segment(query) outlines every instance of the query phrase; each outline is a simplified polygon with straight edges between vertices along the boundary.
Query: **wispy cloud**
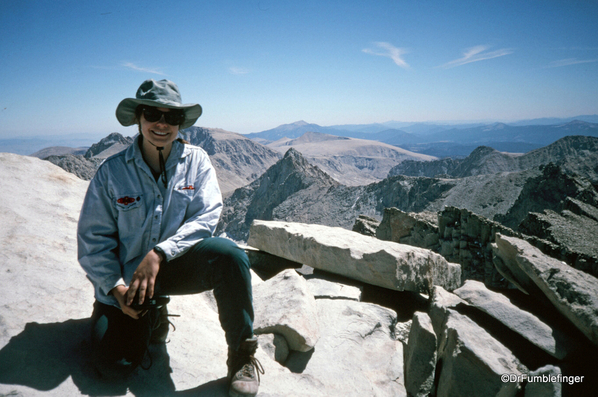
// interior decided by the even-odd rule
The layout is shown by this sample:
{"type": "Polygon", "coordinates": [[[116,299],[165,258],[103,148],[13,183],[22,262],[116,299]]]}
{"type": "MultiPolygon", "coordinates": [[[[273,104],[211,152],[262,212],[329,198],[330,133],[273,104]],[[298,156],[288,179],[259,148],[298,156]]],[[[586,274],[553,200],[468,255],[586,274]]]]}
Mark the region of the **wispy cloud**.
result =
{"type": "Polygon", "coordinates": [[[243,75],[249,73],[249,70],[245,68],[237,67],[229,67],[228,69],[231,74],[236,75],[243,75]]]}
{"type": "Polygon", "coordinates": [[[378,49],[372,49],[368,48],[361,50],[365,53],[373,55],[388,57],[392,59],[397,66],[407,69],[410,67],[409,66],[402,57],[404,54],[408,53],[407,49],[394,47],[392,44],[385,42],[377,42],[373,44],[375,44],[378,49]]]}
{"type": "Polygon", "coordinates": [[[463,65],[470,63],[475,62],[491,59],[511,54],[514,52],[510,49],[506,48],[493,51],[487,51],[490,47],[486,45],[481,45],[473,47],[466,49],[463,53],[463,57],[449,62],[439,67],[446,68],[450,68],[463,65]]]}
{"type": "Polygon", "coordinates": [[[568,59],[564,59],[550,62],[550,64],[546,67],[550,68],[559,67],[588,63],[598,62],[598,59],[586,60],[579,60],[576,58],[566,58],[568,59]]]}
{"type": "Polygon", "coordinates": [[[148,73],[161,75],[165,75],[162,71],[155,69],[150,69],[138,66],[130,62],[123,62],[121,65],[132,70],[148,73]]]}

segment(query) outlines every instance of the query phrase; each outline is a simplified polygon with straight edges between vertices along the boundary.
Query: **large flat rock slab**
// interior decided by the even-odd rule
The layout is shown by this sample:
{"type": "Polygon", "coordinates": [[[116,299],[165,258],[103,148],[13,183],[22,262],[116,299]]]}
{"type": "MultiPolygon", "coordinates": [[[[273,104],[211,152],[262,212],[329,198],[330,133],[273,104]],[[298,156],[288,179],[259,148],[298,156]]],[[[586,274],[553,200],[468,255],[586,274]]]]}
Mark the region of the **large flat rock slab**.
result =
{"type": "Polygon", "coordinates": [[[596,345],[598,345],[598,279],[590,274],[577,270],[563,262],[543,254],[540,250],[523,240],[497,234],[495,252],[504,262],[510,262],[509,267],[513,268],[518,267],[530,278],[557,310],[567,318],[596,345]]]}
{"type": "Polygon", "coordinates": [[[340,228],[289,222],[267,221],[255,220],[251,226],[248,245],[252,246],[272,254],[319,269],[342,275],[360,281],[399,291],[429,292],[434,285],[439,285],[448,290],[453,290],[461,286],[461,269],[460,265],[447,262],[443,257],[429,250],[377,239],[340,228]]]}
{"type": "Polygon", "coordinates": [[[486,313],[526,339],[530,342],[556,358],[563,359],[574,351],[576,347],[575,341],[563,332],[547,324],[533,314],[517,307],[505,295],[488,290],[482,282],[471,280],[467,280],[463,286],[452,292],[471,305],[486,313]]]}
{"type": "Polygon", "coordinates": [[[447,320],[442,333],[439,351],[439,361],[443,362],[438,382],[437,397],[480,397],[495,396],[516,397],[522,388],[518,382],[503,382],[501,375],[508,374],[523,375],[530,371],[517,359],[511,351],[494,338],[483,328],[467,317],[458,313],[451,309],[447,309],[447,320]]]}

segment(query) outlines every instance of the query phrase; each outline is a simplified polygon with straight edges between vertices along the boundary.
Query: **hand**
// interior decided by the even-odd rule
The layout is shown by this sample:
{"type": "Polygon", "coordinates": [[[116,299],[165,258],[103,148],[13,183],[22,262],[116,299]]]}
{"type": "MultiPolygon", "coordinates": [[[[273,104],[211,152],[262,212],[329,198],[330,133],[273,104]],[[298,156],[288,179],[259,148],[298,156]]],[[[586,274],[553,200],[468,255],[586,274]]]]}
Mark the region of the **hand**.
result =
{"type": "Polygon", "coordinates": [[[146,297],[146,296],[151,299],[153,297],[156,278],[159,271],[161,258],[154,250],[150,250],[138,266],[134,273],[126,295],[126,306],[130,306],[134,299],[137,292],[139,296],[139,304],[143,303],[146,297]]]}
{"type": "Polygon", "coordinates": [[[117,300],[124,314],[128,315],[134,319],[138,319],[145,314],[140,311],[134,309],[126,304],[125,299],[126,299],[125,295],[126,295],[129,288],[123,285],[119,285],[111,290],[110,292],[117,300]]]}

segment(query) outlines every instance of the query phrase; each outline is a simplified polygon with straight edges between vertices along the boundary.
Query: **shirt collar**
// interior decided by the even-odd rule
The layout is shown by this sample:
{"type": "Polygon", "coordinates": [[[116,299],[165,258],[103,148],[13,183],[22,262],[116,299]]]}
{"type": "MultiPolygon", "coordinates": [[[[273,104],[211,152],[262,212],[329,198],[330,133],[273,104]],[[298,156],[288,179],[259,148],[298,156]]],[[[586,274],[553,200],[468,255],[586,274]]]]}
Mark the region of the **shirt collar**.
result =
{"type": "MultiPolygon", "coordinates": [[[[173,166],[178,162],[178,159],[188,156],[191,152],[190,148],[176,140],[173,142],[173,146],[166,162],[166,170],[173,166]]],[[[125,158],[127,162],[137,159],[144,164],[143,156],[139,144],[140,136],[138,133],[133,142],[128,148],[125,154],[125,158]]]]}

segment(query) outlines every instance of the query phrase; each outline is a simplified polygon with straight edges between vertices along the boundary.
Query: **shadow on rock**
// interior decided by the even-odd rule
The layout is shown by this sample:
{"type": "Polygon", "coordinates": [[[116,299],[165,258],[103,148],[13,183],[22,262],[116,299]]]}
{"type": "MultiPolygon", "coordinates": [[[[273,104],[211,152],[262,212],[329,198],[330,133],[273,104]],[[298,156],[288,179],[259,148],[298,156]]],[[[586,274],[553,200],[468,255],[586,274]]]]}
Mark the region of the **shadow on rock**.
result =
{"type": "Polygon", "coordinates": [[[195,388],[187,390],[175,392],[176,397],[228,397],[228,382],[226,377],[224,377],[219,379],[209,382],[195,388]]]}
{"type": "Polygon", "coordinates": [[[70,376],[83,395],[124,395],[129,391],[136,396],[161,396],[174,395],[174,384],[170,376],[170,360],[165,345],[151,345],[149,351],[152,364],[148,370],[137,369],[128,379],[118,382],[108,382],[100,378],[93,368],[90,361],[90,344],[89,339],[91,319],[79,319],[57,323],[39,324],[34,322],[26,324],[25,328],[20,334],[13,337],[0,351],[0,383],[26,386],[42,391],[54,390],[70,376]]]}

